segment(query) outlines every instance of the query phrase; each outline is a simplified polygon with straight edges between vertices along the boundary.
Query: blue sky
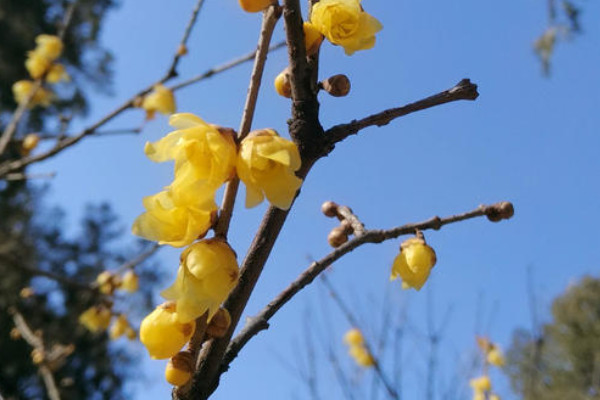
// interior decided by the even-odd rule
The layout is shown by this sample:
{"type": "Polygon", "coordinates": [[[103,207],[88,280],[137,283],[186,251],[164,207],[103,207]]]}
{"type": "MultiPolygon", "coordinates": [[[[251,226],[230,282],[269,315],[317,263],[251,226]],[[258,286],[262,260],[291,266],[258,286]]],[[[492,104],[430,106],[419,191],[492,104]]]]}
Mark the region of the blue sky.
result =
{"type": "MultiPolygon", "coordinates": [[[[586,1],[582,21],[585,33],[569,43],[560,42],[554,58],[552,76],[544,78],[530,44],[546,27],[545,0],[491,2],[468,0],[449,2],[363,0],[363,7],[383,23],[375,48],[347,57],[340,48],[325,43],[321,52],[321,78],[341,72],[350,76],[353,90],[347,98],[320,97],[322,120],[325,127],[417,100],[453,86],[463,77],[479,84],[480,96],[476,102],[458,102],[407,116],[381,128],[370,128],[338,145],[333,154],[318,163],[309,176],[244,315],[253,315],[306,267],[309,259],[322,257],[330,251],[325,239],[334,222],[320,215],[320,204],[327,199],[351,206],[369,228],[385,228],[470,210],[480,204],[509,199],[516,206],[513,220],[493,225],[484,219],[468,221],[425,234],[439,257],[431,280],[421,292],[400,293],[399,283],[388,283],[389,270],[400,241],[362,247],[335,265],[329,277],[353,307],[364,315],[382,307],[385,292],[394,293],[388,305],[408,310],[412,333],[425,330],[428,295],[433,301],[438,321],[451,309],[440,347],[442,379],[448,380],[473,350],[477,315],[487,321],[482,329],[506,349],[514,328],[531,326],[526,291],[527,267],[532,268],[540,309],[546,312],[552,298],[585,273],[597,275],[600,258],[599,237],[595,228],[600,224],[599,188],[600,62],[600,3],[586,1]]],[[[86,202],[110,200],[126,226],[142,211],[141,198],[158,191],[171,180],[172,165],[152,163],[143,156],[143,145],[169,132],[166,117],[158,116],[137,136],[93,138],[31,169],[37,172],[57,171],[48,200],[70,210],[70,222],[75,222],[86,202]]],[[[349,327],[330,302],[331,331],[325,333],[306,314],[319,318],[327,296],[315,285],[298,296],[273,319],[271,328],[251,342],[224,377],[215,398],[307,398],[303,382],[285,368],[286,362],[294,363],[302,349],[307,329],[331,342],[345,361],[340,337],[349,327]]],[[[114,96],[94,95],[90,116],[74,123],[76,129],[94,121],[164,74],[195,1],[172,2],[147,0],[141,8],[139,2],[124,2],[106,21],[102,41],[115,54],[114,96]]],[[[179,70],[182,80],[255,48],[261,16],[241,12],[236,2],[207,0],[179,70]]],[[[192,112],[217,125],[238,127],[252,65],[248,64],[176,93],[179,111],[192,112]]],[[[290,101],[275,95],[271,81],[288,63],[285,50],[270,54],[253,128],[273,127],[285,135],[290,101]]],[[[410,398],[423,398],[426,345],[417,333],[407,338],[405,394],[410,398]]],[[[244,210],[242,193],[232,221],[231,242],[241,258],[266,207],[244,210]]],[[[145,382],[133,387],[137,398],[169,398],[170,388],[163,379],[164,362],[144,361],[145,382]]],[[[342,399],[323,355],[319,354],[323,394],[342,399]]],[[[144,117],[141,111],[130,111],[109,125],[111,129],[137,127],[144,117]]],[[[166,268],[175,272],[179,251],[164,248],[160,256],[166,268]]],[[[284,38],[282,22],[275,33],[275,42],[284,38]]],[[[500,377],[500,393],[510,398],[505,382],[500,377]]],[[[372,332],[370,316],[365,316],[366,332],[372,332]]]]}

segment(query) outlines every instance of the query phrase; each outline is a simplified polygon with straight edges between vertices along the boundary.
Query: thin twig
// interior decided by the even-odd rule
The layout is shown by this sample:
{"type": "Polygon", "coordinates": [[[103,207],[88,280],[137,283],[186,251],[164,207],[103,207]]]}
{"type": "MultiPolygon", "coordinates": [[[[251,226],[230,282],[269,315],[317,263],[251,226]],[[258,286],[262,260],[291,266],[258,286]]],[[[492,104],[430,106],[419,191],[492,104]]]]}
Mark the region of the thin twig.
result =
{"type": "Polygon", "coordinates": [[[142,263],[155,253],[157,252],[161,245],[157,243],[155,243],[147,250],[127,261],[117,268],[115,272],[116,274],[120,274],[124,272],[129,269],[133,269],[137,266],[142,263]]]}
{"type": "Polygon", "coordinates": [[[329,152],[335,144],[369,126],[382,126],[386,125],[397,118],[411,113],[458,100],[474,100],[478,97],[477,86],[468,79],[463,79],[458,84],[451,88],[434,95],[402,107],[389,109],[369,116],[359,120],[354,120],[349,123],[337,125],[330,128],[325,132],[330,144],[326,150],[329,152]]]}
{"type": "Polygon", "coordinates": [[[241,349],[250,339],[261,331],[268,328],[268,320],[299,292],[308,285],[322,272],[340,258],[366,243],[379,243],[408,234],[414,234],[417,229],[421,231],[432,229],[437,230],[445,225],[483,216],[496,220],[500,217],[507,218],[512,217],[512,204],[505,201],[488,206],[481,206],[471,211],[461,214],[443,218],[437,216],[425,221],[417,223],[412,223],[386,230],[366,230],[364,234],[353,238],[336,249],[320,260],[314,262],[302,273],[284,290],[278,295],[254,317],[248,319],[248,323],[231,342],[224,357],[222,369],[226,368],[237,355],[241,349]]]}
{"type": "Polygon", "coordinates": [[[9,310],[13,316],[13,320],[17,329],[25,341],[36,350],[45,357],[38,366],[39,371],[45,384],[48,396],[52,400],[60,400],[60,395],[51,370],[47,365],[45,348],[42,339],[30,329],[22,315],[14,309],[9,310]]]}
{"type": "MultiPolygon", "coordinates": [[[[326,275],[322,273],[321,280],[328,290],[331,296],[342,312],[348,323],[362,331],[362,330],[358,321],[342,299],[337,291],[329,281],[326,275]]],[[[363,340],[363,345],[368,353],[372,356],[374,361],[373,366],[374,370],[386,389],[391,398],[398,400],[398,394],[381,368],[372,348],[367,340],[363,340]]]]}
{"type": "Polygon", "coordinates": [[[36,179],[52,179],[56,176],[56,172],[51,172],[49,173],[37,173],[33,174],[17,173],[11,173],[6,175],[5,178],[6,181],[18,181],[36,179]]]}

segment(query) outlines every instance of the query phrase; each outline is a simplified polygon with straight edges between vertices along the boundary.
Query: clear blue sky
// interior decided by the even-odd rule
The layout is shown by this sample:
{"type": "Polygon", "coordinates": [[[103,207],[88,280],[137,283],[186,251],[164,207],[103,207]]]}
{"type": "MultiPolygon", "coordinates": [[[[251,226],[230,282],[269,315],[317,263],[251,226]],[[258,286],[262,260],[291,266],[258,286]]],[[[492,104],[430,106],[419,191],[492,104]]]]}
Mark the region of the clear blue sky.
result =
{"type": "MultiPolygon", "coordinates": [[[[438,322],[452,308],[440,347],[443,387],[456,370],[466,386],[467,376],[459,374],[473,349],[477,315],[485,320],[479,333],[487,333],[506,349],[514,328],[531,326],[526,293],[527,266],[533,269],[540,310],[546,313],[552,298],[584,274],[597,274],[600,258],[598,227],[600,223],[599,171],[600,83],[600,3],[586,1],[582,21],[585,34],[557,47],[552,77],[544,78],[530,44],[547,26],[544,0],[490,2],[463,0],[450,2],[363,0],[363,7],[383,23],[375,48],[347,57],[340,48],[325,43],[322,49],[321,77],[343,72],[352,79],[352,93],[344,99],[321,96],[322,121],[325,127],[416,100],[450,87],[465,77],[479,84],[481,97],[475,102],[458,102],[404,117],[383,128],[369,128],[339,145],[331,156],[319,162],[307,180],[245,315],[253,315],[307,266],[309,258],[320,258],[330,251],[325,239],[334,224],[320,214],[320,203],[329,199],[351,206],[369,228],[384,228],[470,210],[480,204],[506,200],[514,202],[516,213],[511,221],[493,224],[482,219],[449,226],[426,235],[439,258],[431,280],[421,292],[400,293],[400,284],[388,282],[389,270],[400,241],[361,248],[334,266],[331,279],[356,310],[379,309],[386,289],[395,293],[392,305],[400,312],[406,302],[411,323],[405,358],[407,398],[423,398],[426,344],[418,334],[426,328],[427,297],[432,297],[438,322]]],[[[153,164],[142,155],[145,141],[156,140],[169,131],[166,117],[158,116],[140,135],[91,139],[32,169],[57,172],[49,199],[69,210],[72,224],[88,201],[110,200],[124,224],[129,225],[142,210],[141,198],[158,191],[171,180],[172,165],[153,164]]],[[[102,41],[115,54],[114,96],[95,95],[90,116],[75,123],[79,128],[97,119],[164,73],[195,1],[195,0],[126,2],[106,20],[102,41]]],[[[278,399],[308,397],[302,382],[280,360],[294,364],[302,350],[307,329],[325,335],[305,315],[320,317],[324,292],[313,286],[292,301],[272,322],[272,327],[250,343],[225,376],[215,399],[247,398],[278,399]]],[[[253,49],[256,44],[261,16],[242,13],[235,1],[207,1],[189,43],[190,54],[181,61],[180,75],[184,79],[253,49]]],[[[207,121],[238,128],[250,71],[249,64],[177,93],[178,111],[197,113],[207,121]]],[[[281,51],[269,56],[254,128],[273,127],[284,135],[290,102],[274,94],[271,80],[286,66],[287,54],[281,51]]],[[[266,206],[246,211],[241,201],[233,214],[232,244],[242,258],[266,206]]],[[[138,399],[169,399],[170,388],[163,380],[164,361],[143,361],[144,382],[132,387],[138,399]]],[[[332,324],[329,339],[344,360],[341,336],[348,326],[329,302],[332,324]]],[[[322,393],[342,399],[323,355],[319,355],[322,393]]],[[[111,129],[135,127],[144,119],[141,111],[131,111],[110,125],[111,129]]],[[[167,248],[160,253],[165,267],[175,272],[179,252],[167,248]]],[[[500,394],[510,399],[508,388],[501,383],[500,394]]],[[[274,40],[284,36],[281,22],[274,40]]]]}

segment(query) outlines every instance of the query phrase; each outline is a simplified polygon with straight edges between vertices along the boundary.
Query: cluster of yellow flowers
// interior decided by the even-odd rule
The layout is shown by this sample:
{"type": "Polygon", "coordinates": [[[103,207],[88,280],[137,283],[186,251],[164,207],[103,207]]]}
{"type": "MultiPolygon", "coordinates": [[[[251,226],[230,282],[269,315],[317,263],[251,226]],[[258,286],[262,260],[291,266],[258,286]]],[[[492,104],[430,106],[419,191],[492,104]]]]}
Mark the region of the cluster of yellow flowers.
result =
{"type": "Polygon", "coordinates": [[[344,336],[343,340],[345,344],[349,346],[349,352],[350,356],[354,359],[357,364],[362,367],[370,367],[374,365],[375,361],[374,357],[370,354],[365,345],[364,338],[360,330],[356,328],[352,328],[344,336]]]}
{"type": "Polygon", "coordinates": [[[109,271],[104,271],[97,276],[96,281],[98,288],[101,293],[109,295],[113,294],[116,289],[120,289],[130,293],[136,292],[139,287],[139,278],[133,270],[128,270],[121,276],[109,271]]]}
{"type": "Polygon", "coordinates": [[[421,233],[416,237],[408,239],[401,244],[400,248],[400,252],[393,262],[390,280],[396,280],[399,276],[402,280],[402,288],[405,289],[413,288],[417,290],[421,289],[429,277],[430,273],[436,262],[436,256],[435,252],[425,241],[421,233]]]}
{"type": "MultiPolygon", "coordinates": [[[[35,80],[42,79],[46,82],[51,83],[57,83],[61,81],[68,81],[70,78],[63,65],[54,61],[61,56],[63,49],[63,42],[56,36],[43,34],[36,37],[36,48],[28,53],[25,66],[29,73],[31,78],[35,80]]],[[[30,97],[33,90],[35,91],[29,103],[29,107],[40,105],[45,107],[49,106],[54,97],[52,91],[40,85],[36,90],[34,82],[30,80],[21,80],[13,84],[12,89],[16,102],[20,104],[25,102],[30,97]]]]}
{"type": "Polygon", "coordinates": [[[500,396],[497,394],[492,392],[492,385],[491,380],[487,372],[490,365],[501,368],[505,365],[505,360],[501,351],[497,345],[491,342],[487,338],[479,337],[477,339],[478,346],[483,355],[484,361],[483,366],[484,374],[476,378],[470,379],[470,385],[473,390],[473,400],[500,400],[500,396]]]}

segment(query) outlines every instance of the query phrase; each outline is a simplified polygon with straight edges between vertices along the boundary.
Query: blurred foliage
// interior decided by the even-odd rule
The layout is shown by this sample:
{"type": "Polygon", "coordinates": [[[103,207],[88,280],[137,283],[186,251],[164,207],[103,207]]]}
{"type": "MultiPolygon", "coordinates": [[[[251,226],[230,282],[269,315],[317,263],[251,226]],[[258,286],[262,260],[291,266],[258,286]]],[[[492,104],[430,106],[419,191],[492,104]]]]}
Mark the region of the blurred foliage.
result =
{"type": "Polygon", "coordinates": [[[545,75],[550,75],[552,57],[554,54],[556,46],[559,41],[566,41],[571,40],[574,36],[582,33],[580,22],[580,18],[582,6],[574,1],[570,0],[547,0],[548,14],[548,26],[544,31],[534,42],[534,50],[540,61],[545,75]]]}
{"type": "MultiPolygon", "coordinates": [[[[65,35],[65,51],[59,61],[65,65],[74,83],[57,85],[60,100],[47,109],[37,108],[31,112],[30,118],[26,121],[31,129],[40,129],[61,114],[68,116],[83,114],[87,111],[87,104],[84,85],[92,85],[95,91],[106,91],[110,86],[112,55],[97,42],[102,22],[107,12],[116,5],[116,0],[78,0],[70,26],[65,35]]],[[[10,40],[0,40],[0,125],[7,120],[16,105],[13,99],[11,87],[14,82],[23,79],[29,79],[24,63],[27,52],[35,47],[35,37],[40,34],[57,34],[61,28],[65,13],[72,1],[50,0],[0,0],[0,38],[10,38],[10,40]]]]}
{"type": "Polygon", "coordinates": [[[600,400],[600,279],[585,276],[578,284],[572,286],[562,295],[554,300],[552,307],[553,320],[542,327],[539,335],[535,337],[524,330],[519,330],[514,334],[512,345],[508,353],[507,371],[514,391],[522,396],[523,400],[600,400]]]}

